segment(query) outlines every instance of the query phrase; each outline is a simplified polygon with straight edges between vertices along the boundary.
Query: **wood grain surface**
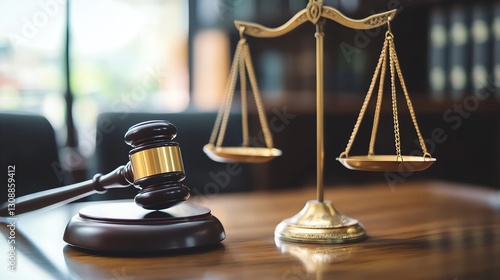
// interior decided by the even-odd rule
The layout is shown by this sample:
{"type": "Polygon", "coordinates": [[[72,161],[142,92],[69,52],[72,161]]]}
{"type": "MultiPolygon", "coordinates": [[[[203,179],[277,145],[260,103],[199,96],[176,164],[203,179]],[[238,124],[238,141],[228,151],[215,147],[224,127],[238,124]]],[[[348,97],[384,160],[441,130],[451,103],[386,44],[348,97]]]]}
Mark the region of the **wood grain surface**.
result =
{"type": "MultiPolygon", "coordinates": [[[[144,256],[122,256],[96,255],[69,247],[62,240],[65,224],[85,204],[73,204],[50,210],[20,215],[17,220],[16,238],[17,272],[8,272],[5,262],[0,269],[1,279],[17,279],[36,274],[39,279],[299,279],[474,279],[500,279],[500,212],[491,207],[490,200],[496,192],[492,189],[441,182],[408,182],[391,188],[386,184],[326,187],[325,199],[332,200],[337,210],[360,221],[364,226],[369,236],[367,240],[355,243],[334,245],[300,244],[274,240],[274,228],[282,220],[294,215],[301,210],[307,200],[315,200],[315,188],[311,186],[300,190],[213,195],[209,197],[193,197],[190,201],[209,207],[224,225],[228,237],[218,246],[196,250],[144,256]]],[[[0,253],[5,255],[2,259],[7,260],[9,231],[2,225],[0,244],[0,253]]]]}

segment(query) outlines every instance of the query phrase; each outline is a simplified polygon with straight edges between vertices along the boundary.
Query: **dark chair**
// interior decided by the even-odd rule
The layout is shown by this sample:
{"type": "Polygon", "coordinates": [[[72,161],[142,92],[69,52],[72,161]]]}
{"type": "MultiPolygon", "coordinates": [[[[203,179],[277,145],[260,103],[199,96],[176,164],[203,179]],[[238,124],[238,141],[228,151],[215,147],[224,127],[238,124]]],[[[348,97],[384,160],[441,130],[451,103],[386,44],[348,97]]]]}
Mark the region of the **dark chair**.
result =
{"type": "MultiPolygon", "coordinates": [[[[45,117],[42,116],[19,113],[2,112],[0,115],[0,166],[2,182],[7,184],[8,180],[8,166],[15,166],[15,192],[17,197],[27,194],[64,185],[64,177],[61,171],[54,129],[45,117]]],[[[2,195],[2,202],[7,201],[7,187],[2,195]]]]}
{"type": "MultiPolygon", "coordinates": [[[[89,168],[91,175],[95,173],[107,173],[128,162],[128,154],[131,149],[123,140],[125,133],[131,126],[144,121],[153,120],[168,120],[178,128],[178,133],[174,141],[179,143],[186,173],[185,185],[191,189],[193,195],[209,195],[221,193],[248,191],[252,190],[252,170],[249,164],[228,164],[215,162],[209,159],[202,150],[203,146],[208,142],[216,117],[216,113],[189,112],[185,113],[156,114],[146,113],[103,113],[98,116],[96,138],[96,148],[93,163],[89,168]]],[[[230,118],[227,131],[225,144],[232,145],[238,145],[241,138],[241,122],[236,116],[230,118]]],[[[130,198],[138,194],[136,189],[125,189],[111,190],[102,196],[107,199],[130,198]]]]}

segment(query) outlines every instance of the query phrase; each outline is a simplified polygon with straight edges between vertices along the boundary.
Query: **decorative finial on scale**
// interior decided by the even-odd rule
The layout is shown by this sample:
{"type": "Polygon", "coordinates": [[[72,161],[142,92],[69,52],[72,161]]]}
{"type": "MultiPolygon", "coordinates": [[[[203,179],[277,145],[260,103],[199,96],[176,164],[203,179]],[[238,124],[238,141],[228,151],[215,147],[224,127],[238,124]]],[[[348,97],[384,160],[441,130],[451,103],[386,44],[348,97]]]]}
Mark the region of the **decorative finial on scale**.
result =
{"type": "Polygon", "coordinates": [[[321,0],[310,0],[306,8],[307,12],[307,16],[308,20],[315,24],[317,23],[321,16],[322,12],[323,1],[321,0]]]}
{"type": "Polygon", "coordinates": [[[391,35],[392,34],[391,25],[391,16],[388,16],[387,21],[387,25],[388,29],[387,33],[388,31],[391,35]]]}

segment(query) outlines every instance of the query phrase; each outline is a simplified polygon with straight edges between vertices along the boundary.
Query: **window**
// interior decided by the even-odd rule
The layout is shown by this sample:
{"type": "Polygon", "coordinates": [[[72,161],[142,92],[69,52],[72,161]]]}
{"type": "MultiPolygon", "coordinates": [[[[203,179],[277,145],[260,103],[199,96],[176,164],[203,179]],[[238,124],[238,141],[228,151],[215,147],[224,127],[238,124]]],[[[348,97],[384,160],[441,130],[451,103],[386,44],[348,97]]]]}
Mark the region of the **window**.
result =
{"type": "MultiPolygon", "coordinates": [[[[81,142],[85,142],[82,152],[86,155],[91,155],[97,115],[101,112],[109,111],[132,112],[136,111],[155,112],[181,112],[189,106],[188,33],[188,1],[181,0],[143,1],[121,0],[70,0],[70,45],[71,85],[74,97],[74,117],[81,142]]],[[[64,97],[65,85],[64,56],[66,13],[66,0],[28,0],[20,2],[0,0],[0,5],[5,8],[0,11],[0,63],[0,110],[18,110],[39,113],[47,117],[59,133],[60,140],[64,142],[64,97]]]]}

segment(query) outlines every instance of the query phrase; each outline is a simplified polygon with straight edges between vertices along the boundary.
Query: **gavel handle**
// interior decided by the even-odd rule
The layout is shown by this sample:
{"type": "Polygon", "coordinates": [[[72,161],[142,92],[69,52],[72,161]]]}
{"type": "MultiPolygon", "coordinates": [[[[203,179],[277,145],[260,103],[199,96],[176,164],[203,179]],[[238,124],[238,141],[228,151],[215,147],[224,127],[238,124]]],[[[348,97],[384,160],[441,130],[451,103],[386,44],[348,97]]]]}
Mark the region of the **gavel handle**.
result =
{"type": "Polygon", "coordinates": [[[36,210],[44,208],[49,206],[53,207],[57,207],[71,202],[95,193],[103,193],[112,188],[122,188],[130,186],[131,184],[129,180],[130,174],[130,170],[129,165],[125,166],[121,166],[106,175],[98,174],[93,177],[93,179],[54,189],[39,192],[12,199],[4,203],[0,207],[0,217],[8,217],[36,210]]]}

